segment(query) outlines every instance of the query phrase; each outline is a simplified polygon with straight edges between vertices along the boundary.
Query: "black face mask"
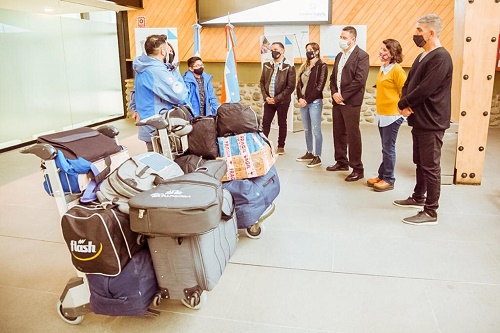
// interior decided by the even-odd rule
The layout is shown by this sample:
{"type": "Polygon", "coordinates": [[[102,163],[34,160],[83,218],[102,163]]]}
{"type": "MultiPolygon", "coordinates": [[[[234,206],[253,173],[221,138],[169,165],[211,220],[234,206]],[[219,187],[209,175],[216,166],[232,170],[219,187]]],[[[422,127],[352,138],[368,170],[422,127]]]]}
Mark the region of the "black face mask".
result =
{"type": "Polygon", "coordinates": [[[204,68],[202,67],[194,69],[193,68],[193,72],[198,75],[202,75],[204,71],[204,68]]]}
{"type": "Polygon", "coordinates": [[[413,35],[413,40],[417,47],[422,47],[427,43],[422,35],[413,35]]]}
{"type": "Polygon", "coordinates": [[[315,56],[314,51],[309,51],[305,53],[307,54],[306,55],[307,59],[311,60],[315,58],[315,56]]]}
{"type": "Polygon", "coordinates": [[[272,57],[273,59],[277,59],[280,58],[281,54],[279,51],[272,51],[272,57]]]}

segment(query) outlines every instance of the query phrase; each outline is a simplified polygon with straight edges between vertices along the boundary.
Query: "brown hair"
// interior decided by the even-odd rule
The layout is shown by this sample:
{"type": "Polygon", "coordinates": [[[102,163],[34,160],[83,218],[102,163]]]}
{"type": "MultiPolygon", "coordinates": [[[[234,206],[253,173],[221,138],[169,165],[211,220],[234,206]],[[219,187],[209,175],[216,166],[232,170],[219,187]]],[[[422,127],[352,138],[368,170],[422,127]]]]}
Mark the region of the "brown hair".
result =
{"type": "MultiPolygon", "coordinates": [[[[307,44],[306,45],[305,47],[307,51],[307,47],[310,45],[314,52],[317,52],[317,55],[314,55],[318,58],[320,58],[320,47],[318,43],[314,42],[311,42],[307,44]]],[[[298,76],[300,79],[300,76],[310,64],[310,60],[306,58],[306,62],[303,64],[302,65],[299,70],[299,74],[298,76]]]]}
{"type": "Polygon", "coordinates": [[[397,40],[393,39],[387,39],[382,42],[386,46],[390,53],[392,57],[391,62],[394,63],[401,63],[403,60],[402,48],[400,44],[397,40]]]}
{"type": "Polygon", "coordinates": [[[167,43],[167,36],[165,35],[151,35],[149,36],[148,36],[144,44],[144,48],[147,55],[158,55],[160,51],[160,46],[167,43]]]}

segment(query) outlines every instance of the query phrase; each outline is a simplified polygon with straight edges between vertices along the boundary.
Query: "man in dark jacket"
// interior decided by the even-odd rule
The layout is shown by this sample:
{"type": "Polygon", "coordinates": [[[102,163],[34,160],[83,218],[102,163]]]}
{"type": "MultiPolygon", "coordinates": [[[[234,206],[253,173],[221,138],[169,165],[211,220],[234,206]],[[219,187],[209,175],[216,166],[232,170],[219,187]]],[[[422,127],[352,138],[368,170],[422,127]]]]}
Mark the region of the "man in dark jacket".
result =
{"type": "Polygon", "coordinates": [[[437,210],[439,205],[441,172],[440,163],[444,132],[450,126],[451,108],[451,90],[453,66],[451,57],[447,50],[442,47],[439,38],[443,26],[441,18],[433,14],[422,16],[418,21],[413,39],[416,45],[424,50],[414,61],[405,84],[402,90],[402,97],[398,104],[401,114],[408,118],[408,124],[412,126],[413,152],[413,161],[416,165],[416,184],[412,196],[404,200],[395,200],[394,204],[401,207],[424,208],[416,215],[402,219],[404,223],[416,225],[437,225],[437,210]]]}
{"type": "Polygon", "coordinates": [[[284,54],[285,50],[284,45],[280,42],[274,42],[271,46],[273,61],[266,62],[263,66],[260,81],[261,92],[264,100],[263,133],[268,137],[272,121],[276,113],[278,114],[278,124],[279,128],[277,153],[281,155],[286,151],[284,150],[287,131],[287,116],[288,110],[291,100],[291,95],[295,89],[296,77],[296,73],[294,65],[285,60],[284,54]]]}
{"type": "Polygon", "coordinates": [[[361,160],[362,150],[362,145],[360,129],[359,127],[361,107],[365,91],[365,87],[369,69],[369,57],[367,53],[359,48],[356,44],[357,32],[355,28],[351,26],[347,26],[343,28],[340,36],[339,45],[343,51],[336,56],[333,71],[330,78],[330,86],[333,102],[332,116],[333,122],[334,158],[337,164],[326,167],[326,171],[345,171],[349,170],[349,166],[354,170],[345,179],[345,181],[356,181],[364,177],[364,168],[361,160]]]}

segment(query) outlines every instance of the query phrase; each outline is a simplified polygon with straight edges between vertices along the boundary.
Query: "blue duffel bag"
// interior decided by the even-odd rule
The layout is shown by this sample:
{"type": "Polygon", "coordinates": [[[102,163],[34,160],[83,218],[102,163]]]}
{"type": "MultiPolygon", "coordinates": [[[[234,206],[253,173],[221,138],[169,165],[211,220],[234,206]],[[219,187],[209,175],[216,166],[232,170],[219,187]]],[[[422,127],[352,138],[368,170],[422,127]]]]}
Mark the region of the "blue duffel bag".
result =
{"type": "Polygon", "coordinates": [[[149,312],[149,307],[159,290],[151,257],[149,250],[144,249],[133,256],[118,276],[112,277],[96,274],[87,274],[90,291],[90,305],[94,313],[112,316],[139,316],[144,315],[149,312]]]}
{"type": "Polygon", "coordinates": [[[280,184],[278,174],[274,165],[265,175],[259,177],[246,179],[228,181],[223,183],[223,187],[231,193],[235,202],[235,209],[237,217],[237,223],[239,229],[249,228],[256,223],[264,212],[273,202],[280,192],[280,184]]]}

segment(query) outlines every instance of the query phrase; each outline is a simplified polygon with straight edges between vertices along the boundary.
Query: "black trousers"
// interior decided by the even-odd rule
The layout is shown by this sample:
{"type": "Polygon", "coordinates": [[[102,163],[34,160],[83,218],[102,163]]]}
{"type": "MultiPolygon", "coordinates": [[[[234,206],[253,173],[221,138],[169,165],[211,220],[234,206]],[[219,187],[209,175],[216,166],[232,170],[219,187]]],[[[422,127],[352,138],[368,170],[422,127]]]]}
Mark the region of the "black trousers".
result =
{"type": "Polygon", "coordinates": [[[264,103],[263,125],[263,133],[268,137],[270,132],[271,124],[276,113],[277,113],[279,130],[278,135],[278,148],[284,148],[287,134],[287,115],[289,107],[289,103],[285,104],[270,104],[264,103]]]}
{"type": "Polygon", "coordinates": [[[354,106],[334,104],[332,112],[333,124],[334,160],[341,165],[348,165],[355,171],[359,173],[364,173],[364,168],[361,160],[362,152],[362,145],[361,134],[359,126],[361,106],[354,106]]]}
{"type": "Polygon", "coordinates": [[[413,161],[416,165],[416,183],[412,197],[416,199],[426,199],[424,207],[425,212],[432,216],[437,216],[437,210],[439,206],[440,191],[441,183],[441,170],[440,166],[441,152],[443,142],[444,130],[440,131],[430,131],[412,128],[413,150],[413,161]]]}

